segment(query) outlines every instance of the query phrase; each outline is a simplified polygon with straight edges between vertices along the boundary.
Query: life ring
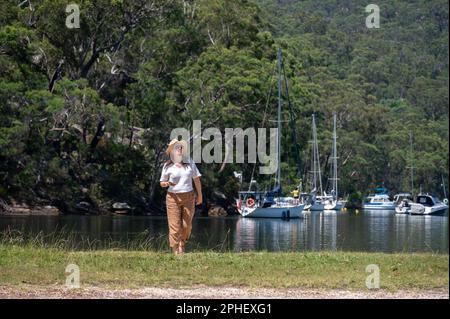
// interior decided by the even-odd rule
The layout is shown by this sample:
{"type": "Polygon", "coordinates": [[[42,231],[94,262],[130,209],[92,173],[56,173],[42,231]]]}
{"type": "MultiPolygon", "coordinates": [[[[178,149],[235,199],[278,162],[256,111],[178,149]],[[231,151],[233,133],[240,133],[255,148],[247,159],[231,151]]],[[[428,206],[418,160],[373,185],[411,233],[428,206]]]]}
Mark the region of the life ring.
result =
{"type": "Polygon", "coordinates": [[[246,201],[246,206],[249,207],[253,207],[255,204],[255,200],[252,198],[248,198],[246,201]]]}
{"type": "Polygon", "coordinates": [[[446,197],[443,201],[443,202],[446,206],[448,204],[448,200],[446,197]]]}

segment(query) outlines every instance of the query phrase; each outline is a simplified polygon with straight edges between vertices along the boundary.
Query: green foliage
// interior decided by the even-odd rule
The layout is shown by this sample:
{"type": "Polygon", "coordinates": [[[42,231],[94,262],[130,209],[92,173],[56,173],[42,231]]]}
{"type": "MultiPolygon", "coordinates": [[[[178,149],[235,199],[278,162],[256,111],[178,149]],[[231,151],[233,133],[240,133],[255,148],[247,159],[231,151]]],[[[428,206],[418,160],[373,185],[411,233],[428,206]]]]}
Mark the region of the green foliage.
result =
{"type": "MultiPolygon", "coordinates": [[[[276,50],[281,47],[300,150],[301,172],[298,176],[289,122],[283,127],[282,154],[283,183],[286,194],[298,185],[299,178],[307,182],[310,158],[311,114],[316,113],[322,170],[327,179],[331,149],[331,121],[333,113],[337,113],[340,191],[343,196],[349,194],[355,204],[374,187],[384,184],[393,191],[410,191],[409,166],[415,166],[415,192],[420,188],[441,195],[441,176],[448,180],[448,9],[446,0],[418,1],[380,1],[381,29],[366,29],[364,5],[352,1],[198,0],[80,1],[80,29],[65,28],[65,1],[40,0],[20,7],[10,1],[0,0],[0,196],[8,199],[45,200],[55,203],[65,211],[71,211],[77,201],[88,201],[101,211],[115,201],[125,201],[137,205],[149,200],[161,202],[164,192],[157,186],[170,131],[177,127],[191,128],[192,120],[202,120],[202,127],[233,128],[275,127],[276,110],[276,50]],[[410,132],[414,143],[413,157],[409,152],[410,132]]],[[[246,189],[252,172],[259,169],[252,164],[204,164],[200,165],[207,200],[220,190],[231,200],[240,188],[246,189]],[[242,186],[233,176],[233,171],[241,171],[245,174],[242,186]]],[[[256,176],[260,186],[267,189],[273,185],[273,176],[256,176]]],[[[287,94],[283,94],[284,120],[288,119],[287,94]]]]}

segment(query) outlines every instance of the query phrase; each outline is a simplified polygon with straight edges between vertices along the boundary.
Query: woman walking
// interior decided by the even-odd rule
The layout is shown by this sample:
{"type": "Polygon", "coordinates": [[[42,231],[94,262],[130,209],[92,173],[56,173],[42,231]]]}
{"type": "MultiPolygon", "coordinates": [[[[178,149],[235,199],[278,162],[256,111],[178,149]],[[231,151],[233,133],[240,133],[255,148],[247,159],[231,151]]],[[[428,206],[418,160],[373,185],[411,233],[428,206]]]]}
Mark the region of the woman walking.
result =
{"type": "Polygon", "coordinates": [[[183,254],[185,251],[185,245],[190,236],[192,227],[192,222],[195,211],[195,205],[200,205],[202,202],[202,192],[200,178],[201,175],[197,168],[195,163],[188,158],[187,149],[187,142],[183,140],[179,141],[174,138],[167,146],[166,153],[170,158],[164,165],[160,181],[161,187],[168,188],[166,199],[166,203],[169,231],[169,243],[174,254],[183,254]],[[197,196],[195,196],[192,181],[194,183],[197,196]]]}

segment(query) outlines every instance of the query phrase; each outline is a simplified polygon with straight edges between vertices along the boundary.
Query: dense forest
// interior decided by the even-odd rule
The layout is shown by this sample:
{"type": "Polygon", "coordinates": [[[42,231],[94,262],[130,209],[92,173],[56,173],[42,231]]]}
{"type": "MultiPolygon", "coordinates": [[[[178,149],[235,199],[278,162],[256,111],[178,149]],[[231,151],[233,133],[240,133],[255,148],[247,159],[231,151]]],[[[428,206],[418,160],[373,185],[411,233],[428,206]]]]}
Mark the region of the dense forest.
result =
{"type": "MultiPolygon", "coordinates": [[[[276,59],[278,47],[282,49],[288,90],[283,93],[284,106],[290,100],[293,111],[284,108],[284,119],[293,118],[296,130],[285,120],[282,154],[283,186],[286,194],[296,187],[300,178],[307,180],[310,160],[311,116],[316,113],[324,185],[328,177],[333,113],[337,115],[340,192],[356,203],[373,188],[384,185],[393,192],[410,191],[410,167],[414,166],[414,187],[442,197],[442,181],[448,182],[448,75],[448,0],[380,0],[380,28],[366,28],[366,2],[345,0],[113,0],[81,0],[76,2],[60,0],[0,0],[0,199],[5,203],[52,204],[65,213],[76,212],[77,203],[88,202],[96,213],[108,212],[114,202],[127,202],[137,213],[162,210],[164,192],[158,184],[166,146],[173,128],[184,127],[190,129],[194,120],[202,120],[202,127],[228,128],[275,127],[277,99],[276,59]],[[79,28],[68,28],[66,6],[78,2],[80,22],[79,28]],[[410,153],[410,135],[414,152],[410,153]]],[[[209,203],[219,202],[229,209],[240,188],[247,188],[254,168],[253,164],[200,164],[205,199],[209,203]],[[243,185],[232,174],[236,171],[243,172],[243,185]]],[[[254,175],[260,186],[267,189],[273,182],[273,177],[254,175]]]]}

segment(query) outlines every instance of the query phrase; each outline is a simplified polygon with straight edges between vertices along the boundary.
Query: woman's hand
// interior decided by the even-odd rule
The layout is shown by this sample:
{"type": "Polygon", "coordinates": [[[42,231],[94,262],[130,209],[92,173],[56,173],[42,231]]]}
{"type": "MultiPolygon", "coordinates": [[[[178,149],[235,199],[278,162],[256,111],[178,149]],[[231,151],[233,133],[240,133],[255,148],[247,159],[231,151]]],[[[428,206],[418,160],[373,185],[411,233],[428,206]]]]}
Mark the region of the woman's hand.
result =
{"type": "Polygon", "coordinates": [[[202,194],[200,194],[196,196],[196,205],[201,205],[203,202],[202,194]]]}
{"type": "Polygon", "coordinates": [[[175,186],[176,184],[177,183],[169,182],[160,182],[160,186],[164,188],[171,186],[175,186]]]}
{"type": "Polygon", "coordinates": [[[197,177],[193,179],[197,195],[196,200],[196,205],[201,205],[203,201],[202,193],[202,189],[201,184],[200,177],[197,177]]]}

